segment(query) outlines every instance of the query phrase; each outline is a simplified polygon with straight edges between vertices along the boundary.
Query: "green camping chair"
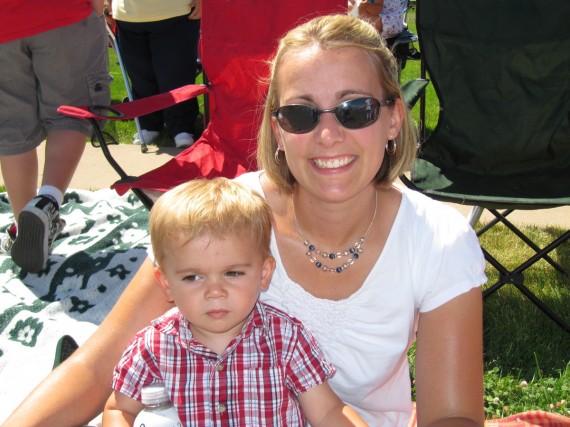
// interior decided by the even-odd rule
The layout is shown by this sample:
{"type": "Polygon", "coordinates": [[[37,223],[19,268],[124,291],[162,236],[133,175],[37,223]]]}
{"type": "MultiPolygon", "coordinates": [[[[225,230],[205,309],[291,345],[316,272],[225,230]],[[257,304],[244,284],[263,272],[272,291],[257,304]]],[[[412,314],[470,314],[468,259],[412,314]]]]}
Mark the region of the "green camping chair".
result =
{"type": "Polygon", "coordinates": [[[545,248],[539,248],[505,217],[515,209],[546,209],[570,204],[570,1],[554,0],[546,3],[540,0],[418,0],[416,18],[423,68],[428,73],[440,102],[440,113],[436,129],[421,144],[418,159],[409,177],[402,177],[405,184],[435,199],[476,206],[470,221],[474,226],[482,209],[487,209],[497,218],[479,231],[479,235],[497,223],[503,223],[517,233],[536,252],[531,258],[516,268],[509,271],[483,247],[486,260],[499,271],[499,280],[483,290],[485,298],[506,284],[513,285],[569,334],[570,324],[558,315],[524,285],[524,271],[542,258],[563,274],[569,273],[547,254],[570,239],[569,229],[545,248]]]}

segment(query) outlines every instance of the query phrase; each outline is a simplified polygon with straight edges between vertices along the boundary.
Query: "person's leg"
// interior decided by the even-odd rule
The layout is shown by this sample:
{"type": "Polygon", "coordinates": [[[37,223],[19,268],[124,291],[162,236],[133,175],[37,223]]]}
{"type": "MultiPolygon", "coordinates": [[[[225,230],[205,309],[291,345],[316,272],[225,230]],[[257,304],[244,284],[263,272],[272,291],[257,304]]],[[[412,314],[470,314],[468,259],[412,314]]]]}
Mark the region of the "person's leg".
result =
{"type": "MultiPolygon", "coordinates": [[[[118,46],[123,62],[131,83],[131,88],[134,100],[148,97],[160,93],[153,67],[149,42],[149,35],[152,27],[152,23],[135,23],[129,22],[117,21],[118,46]]],[[[159,132],[162,130],[164,124],[162,110],[154,113],[140,117],[139,122],[142,129],[150,131],[159,132]]]]}
{"type": "Polygon", "coordinates": [[[12,249],[12,259],[23,269],[30,272],[39,272],[45,265],[53,242],[66,223],[59,217],[59,208],[63,200],[63,196],[75,172],[84,150],[86,138],[92,131],[88,122],[63,116],[56,112],[60,105],[107,105],[110,100],[108,65],[108,44],[103,18],[93,14],[81,22],[46,32],[30,38],[30,49],[32,53],[35,74],[38,84],[38,98],[41,123],[47,133],[45,161],[42,182],[38,195],[28,202],[21,211],[18,218],[18,235],[12,249]]]}
{"type": "MultiPolygon", "coordinates": [[[[189,20],[186,15],[158,22],[150,38],[150,44],[152,52],[152,61],[160,92],[165,92],[189,84],[195,83],[195,78],[198,54],[198,44],[200,33],[200,20],[189,20]]],[[[174,137],[183,132],[195,135],[194,125],[199,113],[197,100],[193,99],[169,108],[164,111],[164,119],[170,136],[174,137]]]]}
{"type": "Polygon", "coordinates": [[[36,149],[33,149],[24,153],[11,156],[0,156],[0,163],[4,182],[14,217],[16,220],[24,206],[36,195],[38,179],[38,161],[36,149]]]}
{"type": "Polygon", "coordinates": [[[44,173],[42,179],[42,186],[54,186],[64,193],[69,186],[86,146],[86,136],[84,133],[72,130],[55,130],[48,133],[45,150],[45,162],[44,173]]]}
{"type": "Polygon", "coordinates": [[[28,47],[26,39],[22,39],[0,44],[0,63],[5,64],[0,75],[0,163],[3,179],[14,216],[14,222],[10,224],[0,224],[7,227],[6,232],[0,239],[0,253],[9,254],[17,234],[17,228],[15,222],[26,203],[35,196],[38,178],[38,162],[36,148],[45,137],[45,129],[41,126],[38,112],[36,79],[32,65],[31,53],[28,47]]]}

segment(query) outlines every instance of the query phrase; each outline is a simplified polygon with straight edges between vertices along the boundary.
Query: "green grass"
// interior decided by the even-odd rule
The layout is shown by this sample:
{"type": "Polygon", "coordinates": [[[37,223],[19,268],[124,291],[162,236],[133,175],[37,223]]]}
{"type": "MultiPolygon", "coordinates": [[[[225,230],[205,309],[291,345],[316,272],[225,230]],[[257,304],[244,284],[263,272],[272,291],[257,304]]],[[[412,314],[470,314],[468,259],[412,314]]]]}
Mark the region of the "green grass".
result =
{"type": "MultiPolygon", "coordinates": [[[[508,283],[486,298],[484,305],[485,400],[486,415],[490,417],[504,416],[526,410],[539,409],[570,416],[570,404],[566,401],[570,396],[570,336],[554,323],[516,288],[508,283]]],[[[543,259],[528,269],[524,276],[524,284],[561,317],[570,323],[570,277],[562,275],[543,259]]],[[[503,226],[499,225],[480,237],[481,244],[509,269],[515,268],[535,252],[503,226]]],[[[564,231],[554,227],[523,226],[524,232],[542,248],[564,231]]],[[[550,254],[552,258],[570,272],[570,245],[567,243],[550,254]]],[[[496,270],[488,265],[486,272],[489,279],[487,286],[494,283],[498,277],[496,270]]]]}
{"type": "MultiPolygon", "coordinates": [[[[486,299],[484,304],[485,410],[487,418],[497,418],[528,410],[542,410],[570,415],[570,349],[570,337],[551,321],[511,285],[506,285],[486,299]]],[[[570,279],[559,274],[542,260],[526,273],[526,284],[562,317],[570,322],[570,279]]],[[[481,243],[509,267],[518,265],[529,252],[511,233],[500,226],[481,236],[481,243]]],[[[439,104],[432,84],[426,90],[426,130],[428,135],[436,127],[439,111],[439,104]]],[[[112,88],[113,102],[121,102],[126,95],[121,71],[111,50],[111,73],[115,79],[112,88]]],[[[130,143],[136,128],[133,121],[113,123],[111,129],[122,143],[130,143]]],[[[562,230],[550,228],[525,227],[539,245],[543,245],[562,230]]],[[[420,76],[420,61],[409,60],[401,76],[402,84],[420,76]]],[[[570,271],[570,245],[567,243],[551,255],[566,268],[570,271]]],[[[415,10],[411,9],[408,19],[411,31],[415,32],[415,10]]],[[[487,273],[490,284],[495,282],[497,275],[489,266],[487,273]]],[[[411,112],[415,120],[419,122],[419,102],[411,112]]],[[[163,137],[159,144],[172,145],[168,137],[163,137]]],[[[413,348],[409,355],[413,366],[414,352],[413,348]]],[[[204,103],[200,99],[201,109],[204,103]]]]}

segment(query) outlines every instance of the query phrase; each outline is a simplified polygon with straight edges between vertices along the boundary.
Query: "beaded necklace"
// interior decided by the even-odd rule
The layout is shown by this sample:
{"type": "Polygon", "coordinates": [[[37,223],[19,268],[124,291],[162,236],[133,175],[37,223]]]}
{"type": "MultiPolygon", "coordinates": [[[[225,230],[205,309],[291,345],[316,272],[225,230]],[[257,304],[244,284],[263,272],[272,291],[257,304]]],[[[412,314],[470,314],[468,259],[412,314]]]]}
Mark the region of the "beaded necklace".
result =
{"type": "Polygon", "coordinates": [[[320,250],[305,237],[298,223],[295,210],[294,198],[292,195],[292,201],[294,221],[297,230],[300,236],[302,237],[304,246],[307,248],[306,255],[309,259],[310,262],[315,264],[315,266],[325,272],[341,273],[346,269],[353,265],[355,261],[359,259],[361,253],[364,251],[363,246],[375,220],[377,212],[378,202],[378,193],[375,191],[375,207],[373,217],[363,237],[361,237],[348,249],[338,252],[326,252],[320,250]],[[324,260],[326,259],[333,260],[348,257],[346,261],[335,267],[328,266],[318,259],[317,255],[324,260]]]}

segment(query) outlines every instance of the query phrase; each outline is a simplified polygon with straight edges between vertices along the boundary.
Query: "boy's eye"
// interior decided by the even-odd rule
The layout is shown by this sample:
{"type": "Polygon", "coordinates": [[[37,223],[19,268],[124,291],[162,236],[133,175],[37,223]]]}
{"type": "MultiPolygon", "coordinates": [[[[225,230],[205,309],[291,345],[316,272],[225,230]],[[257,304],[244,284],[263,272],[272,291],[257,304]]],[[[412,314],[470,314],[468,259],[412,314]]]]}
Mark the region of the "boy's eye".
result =
{"type": "Polygon", "coordinates": [[[232,277],[236,277],[244,275],[245,273],[241,271],[230,271],[226,273],[226,276],[232,277]]]}
{"type": "Polygon", "coordinates": [[[190,275],[184,276],[182,280],[185,281],[193,282],[199,280],[200,278],[200,276],[196,274],[192,274],[190,275]]]}

